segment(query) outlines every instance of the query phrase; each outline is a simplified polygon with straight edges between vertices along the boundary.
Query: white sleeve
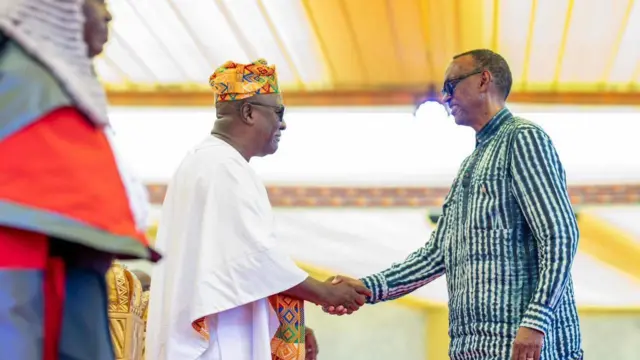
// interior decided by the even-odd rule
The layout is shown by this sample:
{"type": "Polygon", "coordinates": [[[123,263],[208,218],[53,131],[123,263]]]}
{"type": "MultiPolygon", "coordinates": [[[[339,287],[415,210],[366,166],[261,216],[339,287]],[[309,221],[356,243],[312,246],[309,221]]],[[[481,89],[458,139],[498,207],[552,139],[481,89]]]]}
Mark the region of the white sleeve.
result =
{"type": "Polygon", "coordinates": [[[206,194],[204,211],[205,219],[200,230],[202,247],[199,256],[196,290],[192,315],[193,320],[274,295],[297,285],[307,278],[308,274],[300,269],[283,249],[279,246],[274,233],[273,214],[269,205],[260,192],[261,183],[257,182],[242,164],[231,161],[215,168],[215,173],[200,186],[207,188],[201,193],[206,194]]]}

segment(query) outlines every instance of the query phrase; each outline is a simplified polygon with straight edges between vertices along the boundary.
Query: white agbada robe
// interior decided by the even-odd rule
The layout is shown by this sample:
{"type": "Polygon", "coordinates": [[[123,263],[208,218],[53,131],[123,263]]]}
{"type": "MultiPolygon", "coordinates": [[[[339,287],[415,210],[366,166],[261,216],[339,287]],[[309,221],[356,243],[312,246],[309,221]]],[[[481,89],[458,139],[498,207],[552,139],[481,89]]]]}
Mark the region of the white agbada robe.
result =
{"type": "Polygon", "coordinates": [[[306,279],[309,275],[297,267],[285,250],[279,247],[274,232],[274,217],[265,187],[257,175],[238,151],[220,139],[210,136],[188,153],[170,182],[164,203],[155,246],[166,257],[153,269],[146,339],[146,358],[156,360],[271,360],[270,342],[278,326],[278,320],[267,297],[293,287],[306,279]],[[192,326],[193,321],[206,317],[211,339],[206,341],[192,326]]]}

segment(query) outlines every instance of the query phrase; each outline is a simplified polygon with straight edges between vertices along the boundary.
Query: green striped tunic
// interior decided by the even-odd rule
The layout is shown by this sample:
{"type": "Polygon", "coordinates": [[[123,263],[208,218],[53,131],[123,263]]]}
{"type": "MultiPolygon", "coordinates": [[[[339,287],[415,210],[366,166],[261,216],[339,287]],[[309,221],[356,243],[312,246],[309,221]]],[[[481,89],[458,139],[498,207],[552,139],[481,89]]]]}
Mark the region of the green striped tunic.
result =
{"type": "Polygon", "coordinates": [[[361,279],[374,294],[367,301],[373,303],[395,299],[411,292],[442,275],[446,275],[449,297],[449,314],[450,356],[452,360],[508,360],[515,335],[519,327],[524,326],[545,332],[542,360],[569,360],[582,358],[581,338],[570,270],[577,248],[579,233],[567,190],[565,172],[550,138],[540,127],[526,120],[514,117],[505,107],[477,134],[476,149],[463,162],[443,205],[443,211],[429,241],[421,248],[409,255],[404,262],[394,264],[386,270],[361,279]]]}

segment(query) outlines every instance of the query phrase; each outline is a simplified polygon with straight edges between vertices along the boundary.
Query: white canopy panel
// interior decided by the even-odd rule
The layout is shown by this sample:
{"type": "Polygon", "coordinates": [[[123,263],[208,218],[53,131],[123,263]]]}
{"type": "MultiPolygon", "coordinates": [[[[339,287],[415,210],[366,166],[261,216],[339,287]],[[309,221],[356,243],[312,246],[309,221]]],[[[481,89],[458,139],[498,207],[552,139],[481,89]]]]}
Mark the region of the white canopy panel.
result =
{"type": "MultiPolygon", "coordinates": [[[[322,185],[419,186],[449,186],[463,159],[470,154],[475,145],[474,134],[470,128],[457,126],[440,106],[422,108],[415,118],[407,108],[367,109],[324,109],[298,108],[288,111],[285,117],[288,127],[283,136],[279,150],[275,155],[251,161],[253,166],[268,184],[322,185]]],[[[579,113],[566,111],[522,113],[517,114],[539,123],[551,136],[564,163],[570,184],[640,183],[640,156],[629,156],[630,147],[637,146],[636,136],[640,129],[637,112],[616,112],[607,112],[579,113]]],[[[187,151],[210,133],[215,118],[214,110],[209,108],[151,109],[113,108],[111,115],[119,146],[137,173],[147,182],[166,182],[187,151]]]]}

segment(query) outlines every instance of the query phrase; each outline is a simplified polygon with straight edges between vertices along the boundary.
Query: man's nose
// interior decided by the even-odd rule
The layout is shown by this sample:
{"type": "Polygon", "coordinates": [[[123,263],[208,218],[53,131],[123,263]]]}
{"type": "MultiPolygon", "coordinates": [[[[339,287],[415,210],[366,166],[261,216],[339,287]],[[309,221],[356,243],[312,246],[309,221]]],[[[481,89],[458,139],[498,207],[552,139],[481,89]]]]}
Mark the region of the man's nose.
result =
{"type": "Polygon", "coordinates": [[[104,12],[104,18],[107,23],[111,22],[113,19],[112,15],[108,8],[105,7],[104,12]]]}

